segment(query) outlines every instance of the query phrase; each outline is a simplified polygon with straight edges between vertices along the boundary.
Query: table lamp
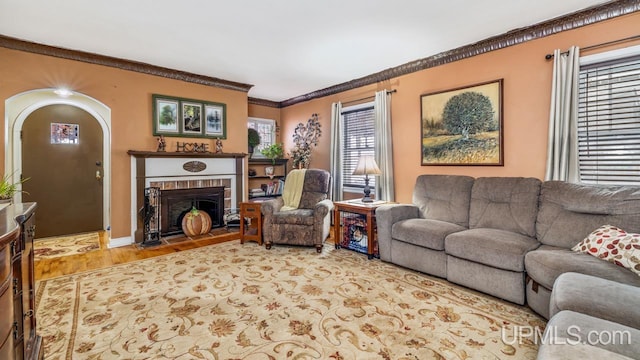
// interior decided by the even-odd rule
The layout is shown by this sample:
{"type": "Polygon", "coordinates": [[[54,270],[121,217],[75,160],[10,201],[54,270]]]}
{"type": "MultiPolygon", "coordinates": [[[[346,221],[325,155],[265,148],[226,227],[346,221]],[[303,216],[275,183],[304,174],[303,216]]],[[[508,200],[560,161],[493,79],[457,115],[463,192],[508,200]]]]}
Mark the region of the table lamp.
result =
{"type": "Polygon", "coordinates": [[[369,203],[374,201],[371,199],[370,194],[371,190],[369,186],[369,175],[381,175],[381,171],[372,155],[362,155],[359,159],[356,168],[353,173],[353,175],[365,175],[365,179],[364,196],[362,199],[362,203],[369,203]]]}

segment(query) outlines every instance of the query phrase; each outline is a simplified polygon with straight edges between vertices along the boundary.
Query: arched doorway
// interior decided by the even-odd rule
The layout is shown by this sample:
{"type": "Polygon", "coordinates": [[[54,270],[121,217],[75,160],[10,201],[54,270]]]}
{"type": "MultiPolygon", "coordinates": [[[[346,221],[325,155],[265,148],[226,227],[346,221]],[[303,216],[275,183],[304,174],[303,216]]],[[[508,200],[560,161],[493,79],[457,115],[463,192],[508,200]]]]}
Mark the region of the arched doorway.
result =
{"type": "MultiPolygon", "coordinates": [[[[23,149],[21,137],[21,133],[26,119],[37,110],[52,105],[68,105],[82,110],[94,118],[102,132],[102,146],[103,160],[101,165],[102,197],[102,229],[108,229],[110,222],[110,142],[111,125],[110,110],[107,106],[96,100],[83,94],[72,92],[61,95],[57,93],[55,89],[41,89],[26,92],[16,95],[6,100],[5,107],[7,123],[5,128],[8,132],[6,137],[5,170],[5,174],[12,174],[14,181],[18,180],[23,170],[23,149]]],[[[13,201],[22,202],[22,195],[18,193],[13,201]]]]}

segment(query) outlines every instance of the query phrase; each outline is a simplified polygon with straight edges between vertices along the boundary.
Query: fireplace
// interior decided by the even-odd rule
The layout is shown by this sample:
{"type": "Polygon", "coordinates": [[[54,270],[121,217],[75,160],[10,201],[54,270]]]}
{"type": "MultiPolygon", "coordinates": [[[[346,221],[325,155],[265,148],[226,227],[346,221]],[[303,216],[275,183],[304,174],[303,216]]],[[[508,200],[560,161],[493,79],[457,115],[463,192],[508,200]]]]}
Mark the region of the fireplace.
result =
{"type": "MultiPolygon", "coordinates": [[[[243,172],[246,154],[242,153],[224,153],[220,154],[206,153],[156,152],[129,150],[128,153],[131,157],[131,240],[137,243],[142,243],[144,235],[144,218],[141,214],[145,206],[145,188],[156,188],[165,196],[169,195],[173,198],[172,191],[195,190],[201,194],[196,197],[178,203],[175,210],[170,211],[176,218],[170,219],[168,210],[161,210],[159,217],[162,236],[172,233],[181,233],[180,215],[189,210],[194,202],[211,216],[214,226],[222,226],[224,212],[237,209],[239,202],[244,198],[244,179],[243,172]],[[222,195],[223,199],[214,200],[207,197],[212,194],[211,188],[223,187],[222,195]],[[167,223],[162,224],[163,219],[167,219],[167,223]]],[[[167,200],[161,199],[160,207],[163,208],[167,200]]],[[[220,190],[214,192],[219,195],[220,190]]],[[[176,192],[176,196],[182,193],[176,192]]]]}
{"type": "Polygon", "coordinates": [[[160,230],[161,236],[165,236],[183,233],[181,225],[184,217],[193,207],[201,211],[205,211],[211,218],[212,224],[212,228],[223,227],[224,201],[225,188],[221,186],[219,187],[212,187],[194,188],[170,190],[163,190],[160,194],[161,201],[160,210],[160,230]]]}

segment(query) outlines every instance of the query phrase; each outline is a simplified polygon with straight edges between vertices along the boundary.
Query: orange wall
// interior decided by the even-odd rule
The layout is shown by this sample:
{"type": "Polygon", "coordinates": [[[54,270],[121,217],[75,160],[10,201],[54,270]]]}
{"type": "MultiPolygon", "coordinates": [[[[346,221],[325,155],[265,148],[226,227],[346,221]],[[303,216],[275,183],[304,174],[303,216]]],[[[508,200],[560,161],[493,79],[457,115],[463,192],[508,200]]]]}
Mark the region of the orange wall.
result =
{"type": "MultiPolygon", "coordinates": [[[[223,140],[224,152],[247,153],[247,93],[201,85],[102,66],[0,48],[0,113],[5,113],[5,99],[28,90],[65,86],[72,90],[94,98],[111,108],[112,135],[111,144],[112,165],[111,224],[112,238],[130,236],[130,160],[126,150],[156,151],[157,142],[152,135],[152,113],[151,94],[156,93],[161,94],[223,103],[227,104],[227,139],[223,140]]],[[[195,139],[166,138],[168,151],[175,151],[177,141],[198,142],[208,142],[210,149],[215,149],[215,141],[208,139],[195,139]]],[[[4,169],[4,151],[0,157],[4,169]]],[[[4,125],[0,129],[0,136],[4,135],[4,125]]]]}
{"type": "MultiPolygon", "coordinates": [[[[422,174],[459,174],[477,177],[486,176],[519,176],[543,178],[545,169],[551,79],[553,63],[544,59],[545,54],[550,53],[557,48],[564,50],[573,45],[582,47],[636,35],[640,21],[640,12],[603,22],[455,62],[417,72],[375,84],[287,107],[282,109],[282,137],[288,150],[293,146],[291,139],[295,126],[300,122],[304,122],[314,113],[318,113],[323,129],[320,145],[313,153],[310,166],[329,169],[330,125],[331,103],[337,101],[346,102],[370,96],[377,90],[388,89],[398,90],[392,96],[392,125],[394,157],[394,173],[396,201],[409,203],[416,177],[422,174]],[[420,117],[420,95],[484,82],[504,78],[504,166],[421,166],[420,117]]],[[[584,56],[608,49],[600,49],[596,51],[583,52],[584,56]]]]}
{"type": "MultiPolygon", "coordinates": [[[[228,139],[223,141],[225,152],[246,152],[246,118],[250,116],[275,119],[280,125],[280,136],[289,151],[292,147],[291,136],[296,125],[307,120],[314,113],[318,113],[323,132],[319,146],[313,153],[310,166],[329,169],[329,131],[331,103],[337,101],[345,102],[373,95],[376,90],[397,89],[392,102],[394,157],[394,176],[396,184],[396,201],[409,202],[415,179],[419,174],[464,174],[474,176],[531,176],[540,178],[544,176],[550,81],[552,64],[544,59],[544,55],[556,48],[566,49],[574,44],[582,47],[634,35],[640,22],[640,12],[497,51],[318,99],[279,109],[256,105],[247,105],[247,93],[200,85],[91,64],[0,48],[0,100],[5,99],[28,90],[64,86],[99,100],[112,109],[112,172],[111,225],[113,238],[129,236],[130,226],[130,162],[126,150],[155,150],[157,143],[152,135],[151,108],[151,93],[227,103],[228,139]],[[472,166],[420,166],[420,114],[419,101],[422,94],[493,80],[504,77],[504,153],[505,163],[504,167],[472,166]]],[[[194,141],[189,139],[167,138],[167,150],[174,150],[176,141],[194,141]]],[[[5,113],[4,101],[0,101],[0,113],[5,113]]],[[[4,169],[4,152],[0,156],[0,165],[4,169]]],[[[213,140],[202,140],[214,148],[213,140]]],[[[4,126],[1,126],[0,136],[4,136],[4,126]]]]}

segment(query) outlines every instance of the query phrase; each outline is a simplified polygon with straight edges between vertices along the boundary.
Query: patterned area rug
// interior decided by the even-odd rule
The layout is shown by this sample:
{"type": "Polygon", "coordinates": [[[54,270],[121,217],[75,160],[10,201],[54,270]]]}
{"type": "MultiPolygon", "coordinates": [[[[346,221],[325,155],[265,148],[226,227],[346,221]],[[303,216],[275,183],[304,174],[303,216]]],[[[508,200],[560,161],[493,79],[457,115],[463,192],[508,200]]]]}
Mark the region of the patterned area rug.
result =
{"type": "Polygon", "coordinates": [[[37,294],[38,331],[44,337],[45,359],[432,359],[534,359],[538,348],[530,341],[502,341],[501,329],[524,325],[544,327],[545,322],[527,308],[513,305],[441,280],[399,268],[348,250],[332,250],[333,244],[328,244],[320,256],[313,248],[275,246],[268,251],[254,243],[232,241],[108,268],[39,282],[37,294]]]}
{"type": "Polygon", "coordinates": [[[99,236],[99,232],[90,232],[92,233],[87,233],[38,239],[34,241],[34,250],[35,260],[80,254],[100,249],[99,236]]]}

